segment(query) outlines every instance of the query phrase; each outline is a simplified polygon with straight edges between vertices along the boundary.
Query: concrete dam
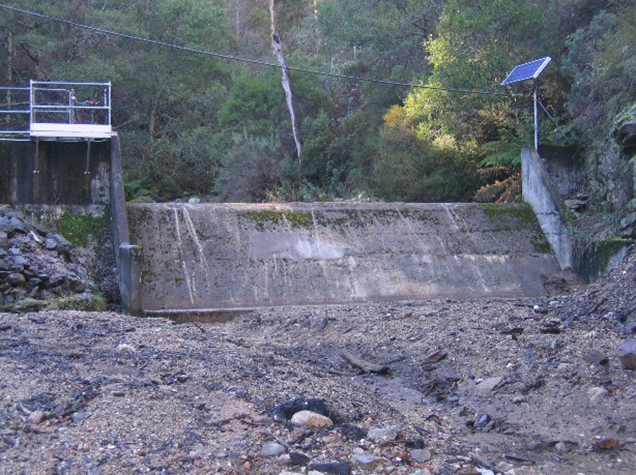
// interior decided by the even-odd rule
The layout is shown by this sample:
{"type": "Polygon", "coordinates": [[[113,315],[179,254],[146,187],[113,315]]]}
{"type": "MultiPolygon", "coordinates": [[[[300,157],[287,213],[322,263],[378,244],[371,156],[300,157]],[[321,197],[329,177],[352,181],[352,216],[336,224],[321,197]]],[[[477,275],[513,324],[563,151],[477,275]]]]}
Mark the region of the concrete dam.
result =
{"type": "MultiPolygon", "coordinates": [[[[28,87],[10,88],[21,106],[18,110],[0,110],[0,118],[21,117],[22,128],[11,127],[0,130],[0,202],[18,208],[34,220],[54,227],[62,215],[87,216],[104,220],[107,230],[97,231],[99,270],[114,274],[123,310],[133,314],[191,314],[279,305],[348,303],[367,301],[444,298],[463,299],[482,297],[533,297],[546,295],[544,278],[567,268],[577,271],[569,225],[561,211],[564,197],[578,189],[579,164],[564,156],[543,160],[536,150],[526,147],[521,150],[523,199],[526,204],[293,203],[285,204],[125,204],[120,140],[111,125],[111,83],[30,82],[28,87]],[[79,97],[101,97],[101,106],[73,100],[79,97]],[[551,178],[560,178],[558,187],[551,178]]],[[[597,267],[606,269],[624,255],[624,249],[597,267]]]]}
{"type": "Polygon", "coordinates": [[[530,207],[524,204],[499,205],[487,204],[373,204],[334,203],[248,204],[171,204],[128,204],[127,209],[131,243],[141,246],[141,300],[145,315],[182,313],[281,305],[322,304],[405,299],[542,296],[546,294],[544,276],[558,272],[560,268],[530,207]]]}

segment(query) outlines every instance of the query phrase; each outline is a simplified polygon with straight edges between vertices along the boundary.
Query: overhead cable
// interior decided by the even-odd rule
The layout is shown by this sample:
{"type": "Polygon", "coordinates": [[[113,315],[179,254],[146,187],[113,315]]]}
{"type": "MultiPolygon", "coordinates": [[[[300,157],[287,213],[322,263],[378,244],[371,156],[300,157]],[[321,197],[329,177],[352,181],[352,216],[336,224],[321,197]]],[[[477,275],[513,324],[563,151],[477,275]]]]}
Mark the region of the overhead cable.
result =
{"type": "MultiPolygon", "coordinates": [[[[93,31],[107,35],[119,37],[158,46],[174,49],[191,53],[210,56],[228,60],[279,68],[278,64],[252,59],[239,57],[227,54],[218,53],[191,47],[174,44],[101,28],[69,20],[11,6],[0,3],[0,8],[47,20],[93,31]]],[[[412,88],[429,89],[466,94],[489,95],[511,97],[519,96],[518,94],[440,87],[427,85],[407,83],[389,80],[362,77],[297,67],[287,66],[287,70],[305,73],[319,75],[335,78],[412,88]]]]}

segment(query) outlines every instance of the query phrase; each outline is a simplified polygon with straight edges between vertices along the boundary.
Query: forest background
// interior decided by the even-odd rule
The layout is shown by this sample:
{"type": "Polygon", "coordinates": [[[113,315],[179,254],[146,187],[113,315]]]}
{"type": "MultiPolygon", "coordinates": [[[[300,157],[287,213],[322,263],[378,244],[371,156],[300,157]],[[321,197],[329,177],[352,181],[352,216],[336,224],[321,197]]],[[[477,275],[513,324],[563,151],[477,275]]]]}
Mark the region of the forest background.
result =
{"type": "Polygon", "coordinates": [[[197,196],[211,201],[300,201],[344,199],[429,202],[468,201],[513,201],[519,199],[520,147],[533,144],[532,80],[504,88],[499,85],[515,65],[546,56],[554,58],[540,78],[542,144],[572,145],[589,156],[605,154],[615,118],[633,106],[636,93],[636,5],[632,0],[228,0],[27,0],[2,3],[66,20],[197,50],[251,60],[247,62],[146,43],[0,8],[0,60],[3,85],[25,86],[29,80],[113,81],[113,126],[121,137],[127,199],[165,201],[197,196]],[[298,156],[279,68],[272,44],[272,32],[277,31],[291,75],[295,111],[302,139],[302,154],[298,156]],[[514,96],[462,93],[447,88],[518,94],[514,96]],[[376,82],[337,76],[382,79],[376,82]]]}

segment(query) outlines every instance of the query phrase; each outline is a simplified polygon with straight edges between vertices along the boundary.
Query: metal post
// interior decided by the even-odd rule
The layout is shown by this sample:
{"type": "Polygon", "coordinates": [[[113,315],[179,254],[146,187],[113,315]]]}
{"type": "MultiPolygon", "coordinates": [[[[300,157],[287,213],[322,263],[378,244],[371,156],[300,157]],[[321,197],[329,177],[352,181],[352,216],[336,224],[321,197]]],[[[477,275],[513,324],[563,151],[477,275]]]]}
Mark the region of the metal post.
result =
{"type": "Polygon", "coordinates": [[[534,143],[535,149],[539,154],[539,126],[538,103],[538,89],[537,80],[535,77],[534,82],[534,143]]]}
{"type": "Polygon", "coordinates": [[[35,121],[34,112],[34,81],[30,79],[29,90],[29,131],[31,128],[30,124],[31,124],[35,121]]]}
{"type": "Polygon", "coordinates": [[[111,125],[111,98],[112,90],[111,83],[112,82],[108,81],[107,86],[107,99],[106,97],[103,105],[108,107],[107,108],[107,121],[106,125],[111,125]]]}
{"type": "Polygon", "coordinates": [[[90,173],[90,157],[91,141],[89,138],[87,141],[86,161],[86,169],[85,167],[84,175],[89,175],[90,173]]]}

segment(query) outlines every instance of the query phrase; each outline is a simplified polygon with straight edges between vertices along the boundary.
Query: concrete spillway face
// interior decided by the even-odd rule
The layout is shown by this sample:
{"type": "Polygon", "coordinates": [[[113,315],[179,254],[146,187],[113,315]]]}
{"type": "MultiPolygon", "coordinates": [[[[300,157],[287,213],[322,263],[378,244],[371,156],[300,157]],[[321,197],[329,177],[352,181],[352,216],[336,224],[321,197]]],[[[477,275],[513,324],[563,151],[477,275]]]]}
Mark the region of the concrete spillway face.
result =
{"type": "Polygon", "coordinates": [[[238,308],[275,305],[341,303],[374,300],[402,300],[406,299],[544,296],[543,276],[559,272],[559,267],[528,205],[437,204],[320,204],[256,205],[228,204],[136,204],[128,206],[132,242],[143,247],[142,276],[143,307],[145,311],[238,308]]]}

